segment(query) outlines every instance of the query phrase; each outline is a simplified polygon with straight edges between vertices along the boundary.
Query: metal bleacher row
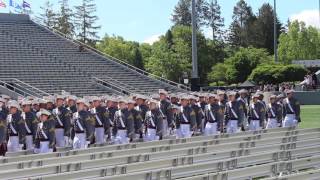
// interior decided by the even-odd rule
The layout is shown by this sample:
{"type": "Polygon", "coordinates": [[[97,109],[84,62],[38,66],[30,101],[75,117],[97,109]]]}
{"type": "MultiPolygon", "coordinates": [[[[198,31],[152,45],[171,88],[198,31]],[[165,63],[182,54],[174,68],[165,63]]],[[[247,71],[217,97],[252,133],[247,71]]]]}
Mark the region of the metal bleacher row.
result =
{"type": "Polygon", "coordinates": [[[142,142],[120,145],[102,145],[82,150],[72,150],[69,148],[62,148],[53,153],[35,155],[28,151],[8,154],[2,159],[0,159],[0,179],[107,179],[122,180],[181,179],[214,179],[218,180],[229,179],[249,179],[253,178],[286,179],[317,179],[320,174],[320,128],[309,129],[278,128],[267,130],[243,132],[235,134],[224,134],[213,136],[199,136],[183,139],[167,139],[155,142],[142,142]]]}
{"type": "Polygon", "coordinates": [[[64,90],[77,95],[92,95],[114,93],[120,89],[130,93],[153,93],[162,88],[172,91],[183,91],[179,87],[150,77],[140,73],[142,70],[133,69],[118,62],[113,59],[102,56],[83,44],[67,39],[60,35],[32,21],[26,15],[0,14],[0,55],[1,68],[0,79],[4,79],[8,82],[10,78],[15,78],[50,94],[56,93],[64,90]],[[78,46],[83,46],[84,50],[80,51],[78,46]]]}

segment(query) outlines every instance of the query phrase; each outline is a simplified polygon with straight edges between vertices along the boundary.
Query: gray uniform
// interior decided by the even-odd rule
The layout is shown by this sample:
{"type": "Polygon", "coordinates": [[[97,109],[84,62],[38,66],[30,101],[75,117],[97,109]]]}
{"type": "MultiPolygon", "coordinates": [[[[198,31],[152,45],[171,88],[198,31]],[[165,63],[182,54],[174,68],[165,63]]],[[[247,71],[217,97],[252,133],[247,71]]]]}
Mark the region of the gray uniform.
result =
{"type": "Polygon", "coordinates": [[[249,122],[249,129],[252,130],[256,130],[260,129],[265,126],[264,125],[266,119],[265,118],[266,113],[265,108],[263,104],[259,102],[255,102],[257,103],[252,103],[249,108],[248,118],[249,122]]]}

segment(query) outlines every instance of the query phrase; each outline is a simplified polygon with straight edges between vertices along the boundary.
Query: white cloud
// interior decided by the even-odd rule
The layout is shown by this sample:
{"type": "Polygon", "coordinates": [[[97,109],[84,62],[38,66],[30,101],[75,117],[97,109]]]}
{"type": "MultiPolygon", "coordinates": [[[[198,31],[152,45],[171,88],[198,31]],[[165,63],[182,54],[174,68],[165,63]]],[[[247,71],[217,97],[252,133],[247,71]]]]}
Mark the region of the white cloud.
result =
{"type": "Polygon", "coordinates": [[[319,11],[317,10],[304,10],[297,14],[293,14],[290,18],[290,21],[296,20],[305,22],[307,26],[312,26],[320,28],[319,17],[319,11]]]}
{"type": "Polygon", "coordinates": [[[143,42],[144,43],[146,43],[152,45],[152,44],[160,39],[161,34],[158,34],[154,35],[145,39],[143,42]]]}

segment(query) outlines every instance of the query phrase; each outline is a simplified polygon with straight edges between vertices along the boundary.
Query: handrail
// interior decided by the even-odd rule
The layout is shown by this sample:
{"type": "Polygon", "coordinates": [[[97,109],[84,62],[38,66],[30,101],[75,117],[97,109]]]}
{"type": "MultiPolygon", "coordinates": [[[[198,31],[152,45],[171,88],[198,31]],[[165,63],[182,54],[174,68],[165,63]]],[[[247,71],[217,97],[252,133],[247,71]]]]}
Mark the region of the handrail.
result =
{"type": "Polygon", "coordinates": [[[117,85],[113,83],[107,82],[103,80],[96,77],[91,77],[97,82],[101,82],[105,84],[111,85],[113,88],[117,88],[119,90],[115,90],[118,92],[122,94],[124,94],[124,92],[129,93],[127,94],[132,94],[132,92],[117,85]]]}
{"type": "Polygon", "coordinates": [[[125,66],[131,69],[132,70],[134,70],[139,73],[150,77],[151,75],[155,79],[159,81],[168,83],[169,84],[178,88],[181,88],[186,90],[190,90],[190,87],[184,85],[161,77],[157,75],[153,74],[138,68],[122,60],[118,59],[114,57],[87,45],[86,44],[79,41],[70,37],[63,33],[53,28],[48,27],[42,23],[40,22],[35,22],[38,20],[32,19],[31,20],[31,21],[38,25],[55,33],[58,35],[63,37],[67,39],[73,43],[77,45],[81,45],[92,51],[98,55],[103,57],[104,58],[106,57],[110,59],[114,62],[116,62],[125,66]]]}
{"type": "MultiPolygon", "coordinates": [[[[115,81],[117,83],[121,84],[121,85],[135,90],[140,91],[141,91],[141,90],[131,85],[127,84],[124,83],[112,78],[107,76],[103,76],[103,78],[107,78],[109,80],[115,81]]],[[[98,78],[98,79],[102,79],[100,78],[102,77],[98,78]]]]}
{"type": "Polygon", "coordinates": [[[38,91],[47,96],[51,96],[52,95],[48,93],[35,87],[20,80],[16,78],[11,78],[14,80],[20,83],[22,83],[22,84],[27,86],[38,91]]]}
{"type": "MultiPolygon", "coordinates": [[[[30,88],[31,88],[31,92],[33,88],[33,90],[35,90],[41,93],[41,94],[35,92],[35,94],[38,94],[39,96],[43,95],[47,96],[51,96],[52,95],[48,93],[35,87],[20,80],[16,78],[3,78],[1,79],[10,80],[14,82],[15,81],[24,85],[30,88]]],[[[22,88],[24,88],[20,85],[18,84],[14,84],[21,87],[22,88]]],[[[27,90],[29,90],[28,88],[27,90]]]]}
{"type": "MultiPolygon", "coordinates": [[[[13,88],[13,92],[15,92],[21,95],[26,96],[26,95],[31,96],[35,96],[31,94],[26,92],[25,90],[18,88],[14,86],[13,85],[1,80],[0,79],[0,83],[4,85],[4,87],[9,88],[7,87],[12,87],[13,88]],[[19,92],[15,91],[18,90],[19,90],[19,92]],[[24,94],[21,94],[22,93],[24,94]]],[[[22,86],[17,85],[20,87],[22,86]]]]}

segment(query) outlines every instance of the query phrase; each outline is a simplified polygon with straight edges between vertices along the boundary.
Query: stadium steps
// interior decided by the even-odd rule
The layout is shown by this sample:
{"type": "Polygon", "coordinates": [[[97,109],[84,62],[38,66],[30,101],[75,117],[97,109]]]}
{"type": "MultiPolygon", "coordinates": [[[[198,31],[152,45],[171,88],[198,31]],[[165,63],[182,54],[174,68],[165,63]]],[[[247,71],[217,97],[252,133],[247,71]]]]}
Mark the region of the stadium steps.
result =
{"type": "Polygon", "coordinates": [[[38,49],[53,57],[57,60],[81,72],[84,72],[92,76],[99,78],[108,82],[113,81],[113,82],[122,86],[131,92],[140,93],[146,93],[145,87],[150,87],[147,91],[150,93],[154,93],[160,88],[168,89],[170,91],[184,91],[177,87],[151,78],[141,74],[116,62],[101,56],[87,49],[83,52],[79,52],[79,45],[73,43],[31,21],[24,21],[22,22],[8,22],[2,23],[1,29],[5,31],[15,38],[34,48],[38,49]]]}
{"type": "Polygon", "coordinates": [[[281,173],[294,173],[307,168],[311,169],[317,168],[320,162],[320,143],[318,139],[320,136],[320,129],[301,129],[280,128],[274,129],[257,131],[243,132],[235,134],[224,134],[207,137],[201,136],[184,139],[171,139],[154,142],[135,143],[123,145],[110,145],[93,147],[89,149],[79,150],[58,149],[59,152],[46,154],[33,155],[22,155],[28,152],[11,153],[0,161],[0,177],[4,178],[35,179],[132,179],[173,179],[184,178],[195,179],[208,176],[231,179],[242,179],[277,176],[281,173]]]}

